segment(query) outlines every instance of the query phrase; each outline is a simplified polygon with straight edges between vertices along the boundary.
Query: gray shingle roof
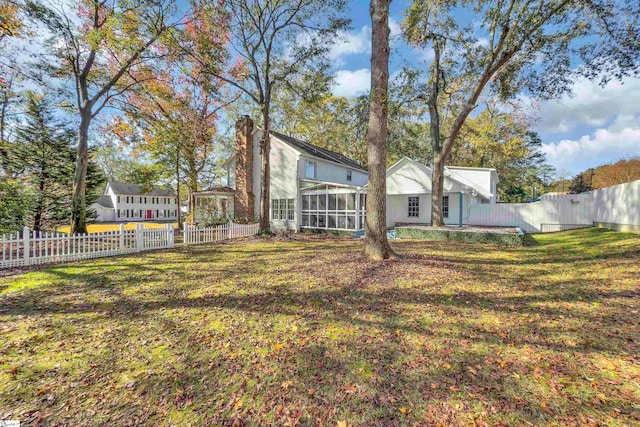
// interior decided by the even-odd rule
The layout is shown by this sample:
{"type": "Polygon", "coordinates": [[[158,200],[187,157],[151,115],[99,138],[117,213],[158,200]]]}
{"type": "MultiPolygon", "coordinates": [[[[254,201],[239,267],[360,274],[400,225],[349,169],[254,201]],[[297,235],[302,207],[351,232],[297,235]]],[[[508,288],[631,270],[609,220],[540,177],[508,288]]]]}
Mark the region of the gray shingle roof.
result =
{"type": "Polygon", "coordinates": [[[152,196],[156,196],[175,197],[176,195],[174,191],[170,189],[162,188],[154,188],[150,191],[146,193],[142,193],[142,187],[137,184],[124,183],[112,181],[108,185],[112,188],[115,194],[120,195],[152,196]]]}
{"type": "Polygon", "coordinates": [[[105,195],[101,195],[103,196],[99,196],[95,203],[96,203],[106,208],[110,208],[113,209],[114,207],[112,201],[111,196],[105,195]]]}
{"type": "Polygon", "coordinates": [[[355,161],[338,153],[316,146],[304,141],[273,131],[271,131],[271,134],[279,139],[289,144],[300,151],[321,159],[327,160],[333,162],[355,169],[362,171],[367,172],[367,169],[363,167],[355,161]]]}

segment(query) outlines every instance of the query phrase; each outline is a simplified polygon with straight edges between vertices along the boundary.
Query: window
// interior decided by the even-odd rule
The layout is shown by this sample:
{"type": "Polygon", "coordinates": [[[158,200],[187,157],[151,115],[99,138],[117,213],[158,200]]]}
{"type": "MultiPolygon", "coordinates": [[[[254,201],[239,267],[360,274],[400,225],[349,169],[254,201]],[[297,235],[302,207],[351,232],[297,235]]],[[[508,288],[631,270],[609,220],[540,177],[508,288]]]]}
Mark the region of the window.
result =
{"type": "Polygon", "coordinates": [[[119,209],[117,211],[117,217],[120,217],[121,215],[121,213],[119,209]]]}
{"type": "Polygon", "coordinates": [[[309,178],[314,179],[316,178],[317,166],[316,162],[308,161],[309,160],[305,161],[305,178],[309,178]]]}
{"type": "Polygon", "coordinates": [[[415,196],[412,196],[408,197],[408,217],[419,217],[419,197],[415,196]]]}
{"type": "Polygon", "coordinates": [[[272,199],[271,210],[272,208],[272,220],[294,220],[295,210],[295,199],[272,199]]]}
{"type": "Polygon", "coordinates": [[[347,178],[346,176],[347,181],[352,181],[352,170],[347,170],[347,178]]]}
{"type": "Polygon", "coordinates": [[[117,203],[120,203],[120,196],[117,196],[117,203]]]}
{"type": "Polygon", "coordinates": [[[144,203],[147,204],[147,197],[144,197],[144,203]]]}
{"type": "Polygon", "coordinates": [[[442,201],[442,215],[444,218],[448,218],[449,216],[449,196],[443,196],[442,201]]]}

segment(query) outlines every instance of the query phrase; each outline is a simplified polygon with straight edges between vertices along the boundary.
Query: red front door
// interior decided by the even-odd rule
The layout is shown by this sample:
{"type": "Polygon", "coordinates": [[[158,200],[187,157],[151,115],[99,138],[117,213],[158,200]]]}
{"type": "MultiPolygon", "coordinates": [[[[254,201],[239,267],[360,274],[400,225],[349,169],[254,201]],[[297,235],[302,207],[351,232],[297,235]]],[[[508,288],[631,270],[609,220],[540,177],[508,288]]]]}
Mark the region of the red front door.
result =
{"type": "Polygon", "coordinates": [[[147,210],[146,213],[146,219],[152,219],[152,210],[147,210]]]}

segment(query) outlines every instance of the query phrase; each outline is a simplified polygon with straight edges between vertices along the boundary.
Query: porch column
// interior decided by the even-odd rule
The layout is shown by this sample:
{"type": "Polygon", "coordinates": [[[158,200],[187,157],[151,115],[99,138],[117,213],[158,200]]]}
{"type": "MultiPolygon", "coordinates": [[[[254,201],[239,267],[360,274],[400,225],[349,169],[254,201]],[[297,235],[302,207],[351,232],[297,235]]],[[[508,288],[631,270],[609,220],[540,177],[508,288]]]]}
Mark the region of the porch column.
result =
{"type": "Polygon", "coordinates": [[[463,191],[460,191],[459,196],[459,227],[463,227],[463,191]]]}
{"type": "Polygon", "coordinates": [[[360,196],[360,192],[356,190],[356,194],[355,207],[356,211],[355,216],[355,222],[356,228],[355,226],[356,231],[360,229],[359,218],[360,196]]]}

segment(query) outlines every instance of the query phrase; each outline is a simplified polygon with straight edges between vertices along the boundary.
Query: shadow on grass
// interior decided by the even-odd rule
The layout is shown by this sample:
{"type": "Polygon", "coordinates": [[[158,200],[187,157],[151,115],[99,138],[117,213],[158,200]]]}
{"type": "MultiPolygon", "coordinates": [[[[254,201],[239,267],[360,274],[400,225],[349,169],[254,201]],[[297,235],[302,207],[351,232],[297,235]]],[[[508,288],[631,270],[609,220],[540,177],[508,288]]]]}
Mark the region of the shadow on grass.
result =
{"type": "MultiPolygon", "coordinates": [[[[82,373],[84,382],[106,388],[115,386],[104,381],[116,372],[125,372],[126,380],[107,396],[105,418],[96,418],[100,423],[115,422],[125,406],[141,423],[158,424],[168,410],[189,413],[203,425],[228,425],[240,415],[257,422],[283,424],[296,420],[308,426],[340,417],[356,424],[401,425],[419,422],[459,425],[467,422],[463,415],[484,412],[488,418],[504,412],[514,419],[545,425],[557,415],[583,413],[585,402],[581,397],[561,397],[553,414],[541,409],[533,388],[538,386],[530,364],[524,362],[532,353],[551,356],[544,363],[557,376],[588,384],[580,365],[590,357],[618,357],[632,362],[637,359],[637,319],[628,312],[640,299],[640,287],[606,288],[601,278],[545,277],[564,264],[569,268],[580,262],[582,275],[599,255],[585,256],[575,247],[567,249],[559,237],[542,237],[537,247],[512,249],[484,245],[402,242],[392,244],[407,256],[400,262],[368,262],[357,255],[358,241],[285,242],[205,247],[100,262],[46,269],[52,283],[1,295],[0,322],[67,320],[90,329],[108,323],[93,363],[98,366],[82,373]],[[295,324],[301,331],[287,334],[278,330],[295,324]],[[506,353],[518,351],[518,358],[507,359],[506,353]],[[587,309],[596,303],[607,310],[587,309]]],[[[604,414],[617,410],[626,415],[634,411],[632,399],[621,400],[614,397],[588,402],[595,413],[604,414]]],[[[621,267],[639,258],[635,248],[615,248],[617,240],[608,236],[607,244],[621,267]]],[[[633,277],[632,270],[618,271],[616,279],[633,277]]],[[[567,245],[590,245],[588,240],[567,245]]]]}

